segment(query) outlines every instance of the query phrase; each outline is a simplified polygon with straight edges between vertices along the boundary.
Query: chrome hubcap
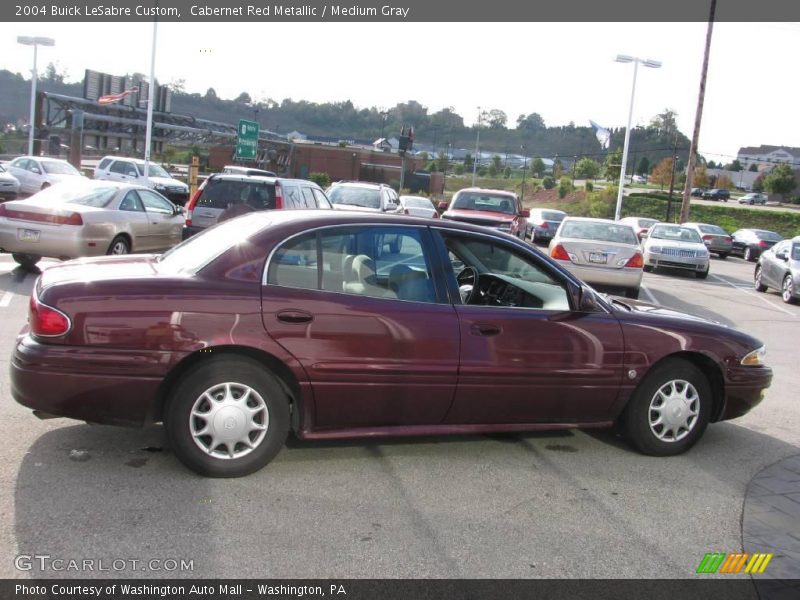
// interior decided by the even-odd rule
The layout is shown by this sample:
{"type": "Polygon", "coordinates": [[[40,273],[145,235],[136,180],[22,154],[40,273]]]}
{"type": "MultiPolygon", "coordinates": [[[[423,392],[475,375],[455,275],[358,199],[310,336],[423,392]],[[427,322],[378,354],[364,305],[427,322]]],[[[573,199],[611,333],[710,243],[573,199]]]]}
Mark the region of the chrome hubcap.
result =
{"type": "Polygon", "coordinates": [[[762,271],[760,267],[756,270],[755,278],[755,282],[757,287],[761,287],[761,281],[762,271]]]}
{"type": "Polygon", "coordinates": [[[190,423],[190,431],[195,444],[206,453],[216,458],[225,459],[234,459],[243,457],[255,450],[264,441],[269,423],[269,413],[263,398],[252,388],[241,383],[227,382],[210,387],[198,397],[191,410],[190,423]]]}
{"type": "Polygon", "coordinates": [[[692,384],[684,380],[673,380],[664,384],[654,395],[650,403],[649,412],[649,422],[651,431],[660,440],[666,442],[676,442],[685,438],[692,430],[697,423],[700,405],[699,395],[692,384]]]}
{"type": "Polygon", "coordinates": [[[782,293],[783,291],[783,299],[788,302],[791,298],[792,294],[792,278],[788,277],[784,279],[783,288],[782,293]]]}
{"type": "Polygon", "coordinates": [[[116,242],[112,248],[112,255],[118,255],[127,254],[127,249],[126,245],[122,242],[116,242]]]}

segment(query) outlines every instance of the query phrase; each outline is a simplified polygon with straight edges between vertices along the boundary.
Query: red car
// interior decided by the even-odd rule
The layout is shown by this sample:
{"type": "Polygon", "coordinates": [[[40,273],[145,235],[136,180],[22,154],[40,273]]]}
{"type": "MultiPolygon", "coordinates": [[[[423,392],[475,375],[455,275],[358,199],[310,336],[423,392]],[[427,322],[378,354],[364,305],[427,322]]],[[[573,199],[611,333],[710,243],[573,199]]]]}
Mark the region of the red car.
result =
{"type": "Polygon", "coordinates": [[[446,202],[440,202],[439,208],[446,211],[440,216],[444,219],[486,226],[522,239],[527,235],[528,221],[530,214],[529,209],[524,209],[518,196],[512,192],[507,191],[476,188],[468,188],[457,191],[448,206],[446,202]]]}
{"type": "Polygon", "coordinates": [[[472,225],[402,216],[333,211],[286,211],[254,212],[205,230],[162,255],[127,255],[73,260],[43,271],[30,299],[30,321],[17,340],[11,363],[12,394],[17,401],[44,416],[65,416],[99,423],[130,424],[163,421],[174,453],[191,469],[209,476],[240,476],[261,468],[280,451],[289,430],[307,439],[609,427],[618,421],[634,445],[649,455],[682,453],[698,440],[708,423],[738,417],[759,403],[772,378],[761,342],[748,335],[704,320],[638,302],[599,296],[538,250],[513,237],[472,225]]]}

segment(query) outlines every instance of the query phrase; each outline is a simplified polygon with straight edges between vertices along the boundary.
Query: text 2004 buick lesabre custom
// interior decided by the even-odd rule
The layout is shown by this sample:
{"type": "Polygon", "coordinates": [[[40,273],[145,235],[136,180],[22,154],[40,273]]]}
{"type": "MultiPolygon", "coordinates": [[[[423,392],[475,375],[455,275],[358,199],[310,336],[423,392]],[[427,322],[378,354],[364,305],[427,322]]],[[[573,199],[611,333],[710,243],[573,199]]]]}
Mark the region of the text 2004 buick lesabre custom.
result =
{"type": "Polygon", "coordinates": [[[536,249],[508,235],[474,225],[394,216],[323,211],[276,211],[250,214],[212,228],[160,256],[152,255],[79,259],[48,269],[39,277],[31,296],[30,323],[17,340],[11,364],[12,393],[18,402],[44,413],[104,423],[135,424],[162,420],[176,456],[194,471],[213,476],[239,476],[260,468],[278,453],[290,429],[301,438],[317,438],[508,431],[620,425],[635,447],[648,454],[669,455],[685,451],[699,439],[708,423],[738,417],[759,403],[772,378],[761,342],[734,329],[636,301],[601,297],[536,249]]]}

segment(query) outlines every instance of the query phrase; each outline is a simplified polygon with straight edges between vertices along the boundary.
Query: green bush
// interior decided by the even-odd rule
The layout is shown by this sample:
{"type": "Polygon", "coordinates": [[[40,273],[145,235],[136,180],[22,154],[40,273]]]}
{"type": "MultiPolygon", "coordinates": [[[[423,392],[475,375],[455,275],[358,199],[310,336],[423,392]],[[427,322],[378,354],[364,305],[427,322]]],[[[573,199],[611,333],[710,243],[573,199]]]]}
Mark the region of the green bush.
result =
{"type": "Polygon", "coordinates": [[[586,181],[585,184],[585,191],[589,192],[593,191],[594,187],[592,182],[590,181],[586,181]]]}
{"type": "Polygon", "coordinates": [[[327,188],[331,184],[331,180],[328,174],[323,172],[313,172],[309,174],[308,179],[318,185],[322,188],[327,188]]]}
{"type": "Polygon", "coordinates": [[[555,182],[552,176],[545,176],[542,181],[542,186],[547,190],[551,189],[555,186],[555,182]]]}
{"type": "Polygon", "coordinates": [[[558,190],[559,199],[560,198],[564,198],[566,195],[568,191],[566,187],[562,184],[560,184],[558,190]]]}
{"type": "Polygon", "coordinates": [[[463,164],[459,163],[456,163],[453,168],[454,173],[459,176],[464,174],[465,169],[463,164]]]}

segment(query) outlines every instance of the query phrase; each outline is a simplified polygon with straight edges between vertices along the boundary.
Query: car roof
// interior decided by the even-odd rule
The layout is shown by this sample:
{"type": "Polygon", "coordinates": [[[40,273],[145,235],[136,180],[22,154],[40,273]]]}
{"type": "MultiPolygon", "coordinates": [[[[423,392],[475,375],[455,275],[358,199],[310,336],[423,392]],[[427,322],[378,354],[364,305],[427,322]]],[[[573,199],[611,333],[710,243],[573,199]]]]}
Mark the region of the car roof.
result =
{"type": "Polygon", "coordinates": [[[489,188],[473,187],[467,187],[469,188],[464,188],[457,191],[456,194],[459,194],[463,192],[478,192],[505,195],[512,197],[517,197],[516,193],[506,190],[493,189],[489,188]]]}
{"type": "Polygon", "coordinates": [[[387,184],[370,182],[357,181],[353,181],[341,180],[343,181],[334,182],[330,187],[342,185],[369,188],[375,188],[388,187],[387,184]]]}
{"type": "Polygon", "coordinates": [[[619,222],[610,219],[587,217],[567,216],[564,220],[583,222],[599,223],[608,224],[615,224],[619,222]]]}

